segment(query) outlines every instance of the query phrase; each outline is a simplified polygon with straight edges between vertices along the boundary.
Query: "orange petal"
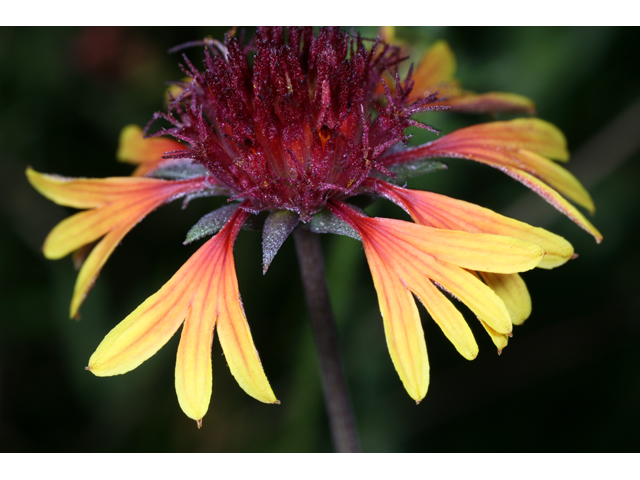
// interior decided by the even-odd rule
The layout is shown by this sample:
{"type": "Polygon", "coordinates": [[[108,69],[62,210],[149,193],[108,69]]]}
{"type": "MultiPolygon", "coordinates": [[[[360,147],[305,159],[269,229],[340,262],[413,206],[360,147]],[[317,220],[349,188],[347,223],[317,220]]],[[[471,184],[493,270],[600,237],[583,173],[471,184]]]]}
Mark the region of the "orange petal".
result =
{"type": "Polygon", "coordinates": [[[142,176],[156,169],[163,163],[170,163],[176,159],[167,159],[161,158],[168,152],[187,149],[184,145],[174,140],[167,138],[144,138],[142,129],[136,125],[127,125],[121,132],[119,145],[116,156],[119,161],[139,165],[132,176],[142,176]]]}
{"type": "Polygon", "coordinates": [[[392,361],[407,392],[417,402],[421,401],[427,393],[429,381],[429,365],[423,331],[415,301],[409,291],[399,280],[395,272],[388,267],[386,259],[381,256],[375,243],[363,239],[364,249],[374,282],[382,315],[387,344],[392,361]]]}
{"type": "Polygon", "coordinates": [[[511,93],[495,92],[480,94],[463,91],[459,82],[455,79],[456,61],[453,51],[445,41],[440,40],[433,44],[420,60],[412,77],[414,85],[409,97],[411,101],[439,92],[437,101],[431,105],[438,106],[448,106],[451,110],[467,113],[521,112],[531,114],[535,113],[535,104],[529,99],[523,96],[511,93]]]}
{"type": "Polygon", "coordinates": [[[484,272],[480,273],[485,282],[503,301],[510,315],[513,325],[520,325],[530,316],[532,309],[532,305],[531,298],[525,283],[518,274],[504,274],[484,272]]]}
{"type": "Polygon", "coordinates": [[[378,181],[376,185],[377,190],[382,194],[399,205],[408,212],[416,223],[435,228],[457,230],[473,233],[486,233],[511,237],[538,245],[545,251],[545,255],[537,266],[543,268],[553,268],[563,264],[571,258],[574,252],[572,245],[561,237],[541,228],[534,227],[527,224],[501,215],[477,205],[430,192],[407,189],[384,182],[378,181]]]}
{"type": "Polygon", "coordinates": [[[439,90],[441,94],[445,94],[451,90],[455,90],[454,86],[449,87],[445,84],[453,81],[453,77],[456,70],[456,62],[454,54],[447,42],[441,40],[434,43],[424,55],[419,62],[411,78],[415,83],[410,98],[413,100],[432,94],[439,90]]]}
{"type": "Polygon", "coordinates": [[[490,92],[482,94],[476,94],[469,92],[463,92],[456,96],[449,95],[441,100],[437,101],[434,105],[451,107],[451,111],[455,111],[464,113],[481,114],[496,112],[515,113],[523,112],[531,115],[535,114],[535,103],[528,98],[518,94],[502,92],[490,92]]]}

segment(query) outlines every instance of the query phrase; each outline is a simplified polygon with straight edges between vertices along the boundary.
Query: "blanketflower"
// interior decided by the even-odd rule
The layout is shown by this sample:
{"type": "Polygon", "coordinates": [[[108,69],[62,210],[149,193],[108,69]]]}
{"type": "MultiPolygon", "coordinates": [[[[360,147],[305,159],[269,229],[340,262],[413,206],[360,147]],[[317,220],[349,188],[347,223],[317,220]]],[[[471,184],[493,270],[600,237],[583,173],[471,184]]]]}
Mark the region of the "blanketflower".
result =
{"type": "Polygon", "coordinates": [[[576,178],[552,160],[566,161],[569,157],[563,135],[555,126],[535,118],[486,123],[454,131],[422,146],[407,147],[406,127],[413,126],[439,132],[410,118],[417,112],[450,109],[470,112],[534,110],[531,100],[510,93],[474,94],[463,91],[453,76],[456,62],[445,43],[437,43],[403,80],[399,74],[400,50],[379,39],[369,44],[338,29],[261,28],[247,45],[228,35],[224,43],[204,40],[204,72],[184,57],[183,72],[189,77],[171,87],[169,112],[154,115],[168,124],[146,139],[138,126],[123,129],[117,159],[138,165],[132,178],[72,179],[27,170],[28,179],[37,190],[58,204],[85,209],[57,225],[44,243],[45,257],[59,258],[97,242],[81,268],[71,304],[71,317],[75,315],[104,263],[125,234],[154,209],[174,199],[226,195],[232,203],[205,216],[188,232],[185,244],[213,235],[159,291],[146,300],[107,335],[89,361],[88,369],[97,376],[118,375],[134,369],[160,349],[182,325],[175,375],[179,404],[187,415],[200,423],[207,410],[211,394],[211,343],[216,327],[228,366],[241,387],[250,395],[265,403],[277,403],[255,348],[240,300],[232,250],[237,233],[247,221],[263,229],[264,272],[289,234],[297,228],[316,232],[346,234],[362,241],[378,298],[391,359],[409,395],[418,403],[426,394],[429,382],[427,350],[414,294],[463,357],[473,360],[479,351],[469,325],[449,297],[457,298],[475,314],[500,351],[506,346],[513,324],[521,324],[531,313],[531,298],[519,273],[538,267],[549,269],[563,264],[575,255],[572,246],[562,237],[466,202],[401,186],[407,177],[443,168],[430,158],[453,157],[471,159],[497,168],[528,186],[600,241],[601,234],[568,200],[594,212],[592,199],[576,178]],[[351,198],[384,197],[404,209],[414,221],[368,217],[351,198]]]}

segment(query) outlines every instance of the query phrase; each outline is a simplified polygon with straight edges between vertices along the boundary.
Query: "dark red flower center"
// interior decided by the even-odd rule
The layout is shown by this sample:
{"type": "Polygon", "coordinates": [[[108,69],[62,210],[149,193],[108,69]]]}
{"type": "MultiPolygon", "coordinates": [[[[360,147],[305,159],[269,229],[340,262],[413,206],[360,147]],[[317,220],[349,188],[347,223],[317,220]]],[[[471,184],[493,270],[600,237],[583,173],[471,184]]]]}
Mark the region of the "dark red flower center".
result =
{"type": "Polygon", "coordinates": [[[169,114],[156,114],[172,123],[171,127],[161,130],[158,135],[169,134],[190,144],[188,156],[206,167],[213,177],[233,192],[234,198],[249,199],[255,211],[281,209],[295,211],[304,220],[324,207],[329,198],[342,198],[362,192],[362,183],[375,171],[390,174],[375,160],[392,146],[408,139],[403,130],[410,125],[421,125],[409,118],[412,113],[429,109],[434,96],[409,104],[407,97],[412,87],[408,78],[402,84],[396,70],[401,57],[399,50],[376,40],[368,42],[334,28],[321,28],[316,35],[311,28],[260,28],[252,41],[244,46],[238,39],[226,37],[224,45],[208,41],[204,56],[204,71],[200,71],[185,57],[185,71],[193,81],[184,85],[184,92],[170,103],[169,114]]]}

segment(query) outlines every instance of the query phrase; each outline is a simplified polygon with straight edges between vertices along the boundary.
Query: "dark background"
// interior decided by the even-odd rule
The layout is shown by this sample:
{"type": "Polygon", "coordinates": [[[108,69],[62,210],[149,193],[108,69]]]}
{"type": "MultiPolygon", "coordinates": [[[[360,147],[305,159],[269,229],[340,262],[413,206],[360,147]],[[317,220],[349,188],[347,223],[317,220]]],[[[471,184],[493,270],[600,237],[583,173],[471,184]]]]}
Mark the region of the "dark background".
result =
{"type": "MultiPolygon", "coordinates": [[[[29,165],[42,172],[89,177],[128,175],[133,168],[114,161],[119,131],[128,123],[146,124],[153,112],[162,109],[166,80],[180,79],[179,55],[165,53],[172,46],[210,35],[221,39],[225,28],[2,28],[0,40],[0,451],[331,451],[331,446],[311,337],[292,241],[286,242],[265,277],[261,272],[260,234],[242,231],[235,248],[238,278],[247,316],[266,371],[281,406],[264,405],[245,395],[230,375],[216,339],[214,343],[214,381],[212,403],[201,430],[179,410],[173,384],[177,337],[135,371],[113,378],[96,378],[83,368],[105,334],[148,296],[156,291],[198,247],[180,244],[190,226],[222,200],[199,199],[182,212],[179,202],[160,208],[135,228],[115,251],[81,309],[82,321],[68,320],[67,314],[76,273],[70,260],[46,261],[39,250],[49,229],[72,212],[43,198],[28,185],[23,171],[29,165]]],[[[439,37],[448,40],[458,57],[458,76],[468,90],[509,91],[529,96],[538,104],[538,116],[557,125],[566,135],[574,158],[567,166],[591,191],[598,209],[593,221],[605,237],[601,245],[535,195],[496,170],[469,162],[448,160],[449,170],[411,181],[410,187],[429,189],[482,205],[557,232],[572,242],[580,257],[553,271],[535,270],[524,275],[533,299],[533,313],[500,356],[473,317],[468,316],[481,350],[473,363],[461,358],[421,307],[431,366],[430,392],[418,407],[405,392],[387,353],[377,301],[360,243],[345,237],[323,236],[331,295],[339,325],[343,355],[364,450],[370,451],[637,451],[640,446],[640,296],[638,230],[640,211],[640,85],[633,70],[640,44],[640,30],[628,28],[400,28],[398,37],[413,44],[417,55],[439,37]]],[[[423,119],[445,132],[489,118],[439,113],[423,119]]],[[[401,217],[398,210],[382,203],[372,206],[371,213],[401,217]]],[[[432,135],[419,132],[415,142],[430,140],[432,135]]],[[[375,37],[376,29],[362,29],[365,35],[375,37]]],[[[198,48],[188,54],[197,60],[198,48]]]]}

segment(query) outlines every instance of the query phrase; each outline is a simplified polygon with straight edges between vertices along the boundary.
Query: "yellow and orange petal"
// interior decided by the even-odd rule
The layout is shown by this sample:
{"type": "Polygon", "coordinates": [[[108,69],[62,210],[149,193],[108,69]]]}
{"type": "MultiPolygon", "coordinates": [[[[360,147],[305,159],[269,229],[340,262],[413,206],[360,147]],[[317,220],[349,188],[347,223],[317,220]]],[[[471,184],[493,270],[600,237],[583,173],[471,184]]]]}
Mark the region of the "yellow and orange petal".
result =
{"type": "MultiPolygon", "coordinates": [[[[563,238],[550,232],[504,216],[482,207],[435,193],[407,189],[384,182],[378,181],[376,185],[379,192],[407,211],[415,222],[434,228],[458,230],[474,233],[487,233],[508,236],[536,244],[545,251],[545,255],[537,266],[541,268],[551,269],[563,264],[573,257],[574,250],[571,244],[563,238]]],[[[530,316],[532,307],[531,299],[525,283],[517,273],[498,273],[480,272],[483,279],[505,303],[513,324],[520,325],[530,316]]],[[[497,336],[487,328],[492,339],[500,338],[496,344],[501,351],[506,345],[507,338],[497,336]]]]}
{"type": "Polygon", "coordinates": [[[376,185],[377,190],[383,195],[399,205],[409,214],[416,223],[434,228],[466,231],[472,233],[484,233],[508,236],[538,245],[545,251],[545,255],[537,266],[548,269],[557,267],[567,262],[574,255],[574,250],[571,244],[563,238],[544,229],[532,226],[494,212],[489,209],[443,195],[431,192],[407,189],[386,182],[378,181],[376,185]]]}
{"type": "Polygon", "coordinates": [[[440,40],[433,44],[419,62],[412,76],[414,86],[409,96],[410,100],[414,101],[438,92],[438,99],[433,105],[450,107],[452,110],[470,113],[511,112],[515,113],[520,112],[531,114],[535,113],[535,104],[529,99],[523,96],[511,93],[499,92],[493,92],[478,94],[462,90],[459,81],[455,79],[456,63],[455,57],[447,42],[440,40]]]}
{"type": "Polygon", "coordinates": [[[26,173],[31,185],[44,196],[58,204],[78,208],[91,209],[73,215],[60,222],[47,236],[43,248],[45,257],[51,259],[59,259],[103,237],[89,253],[80,270],[75,286],[70,309],[70,317],[76,317],[79,308],[107,259],[126,234],[149,213],[159,206],[171,200],[202,188],[206,183],[206,179],[200,178],[183,181],[172,181],[144,178],[136,178],[76,179],[38,173],[29,167],[26,173]]]}
{"type": "Polygon", "coordinates": [[[512,168],[505,168],[503,171],[508,175],[522,183],[539,195],[559,211],[565,215],[575,223],[593,236],[598,244],[604,239],[602,235],[598,230],[583,214],[556,191],[538,178],[524,171],[512,168]]]}
{"type": "Polygon", "coordinates": [[[179,150],[184,150],[188,147],[176,141],[168,138],[144,138],[142,129],[136,125],[129,125],[124,127],[121,133],[116,158],[122,162],[138,165],[132,176],[144,176],[152,172],[161,166],[175,162],[175,159],[168,159],[162,158],[166,153],[179,150]]]}
{"type": "Polygon", "coordinates": [[[485,272],[479,272],[485,282],[503,301],[510,315],[513,325],[520,325],[530,316],[532,309],[532,305],[531,298],[525,283],[521,276],[517,273],[511,274],[504,274],[485,272]]]}
{"type": "Polygon", "coordinates": [[[532,118],[482,124],[461,129],[422,146],[407,149],[383,158],[382,163],[387,166],[419,159],[441,157],[464,158],[480,162],[498,169],[529,187],[593,236],[599,244],[603,236],[579,211],[563,198],[561,194],[593,213],[595,209],[591,196],[571,173],[551,160],[567,161],[569,157],[564,136],[555,126],[539,119],[532,118]]]}
{"type": "Polygon", "coordinates": [[[466,359],[473,359],[477,354],[477,345],[468,326],[452,303],[435,286],[439,287],[465,303],[497,336],[511,333],[512,324],[509,313],[502,299],[490,288],[466,269],[510,274],[535,268],[545,253],[536,245],[513,238],[496,235],[437,229],[398,220],[366,217],[345,205],[334,202],[328,206],[334,213],[355,228],[361,237],[378,296],[392,360],[408,393],[418,402],[423,398],[428,384],[428,361],[425,348],[421,348],[422,333],[411,292],[418,297],[455,347],[466,359]]]}
{"type": "Polygon", "coordinates": [[[108,334],[90,358],[88,369],[97,376],[108,376],[122,374],[134,369],[157,352],[173,335],[184,322],[176,363],[176,390],[180,405],[186,415],[200,423],[209,406],[212,388],[211,350],[214,328],[217,327],[226,362],[239,385],[251,396],[264,403],[277,403],[264,371],[252,339],[240,299],[232,251],[234,240],[248,214],[239,208],[221,231],[202,246],[159,291],[147,299],[108,334]]]}
{"type": "Polygon", "coordinates": [[[534,119],[519,119],[503,122],[492,122],[464,128],[451,133],[431,143],[428,148],[433,152],[446,156],[464,157],[503,169],[520,170],[534,175],[565,196],[593,213],[595,208],[590,195],[572,174],[548,158],[565,161],[569,159],[564,136],[555,126],[542,120],[534,119]]]}

